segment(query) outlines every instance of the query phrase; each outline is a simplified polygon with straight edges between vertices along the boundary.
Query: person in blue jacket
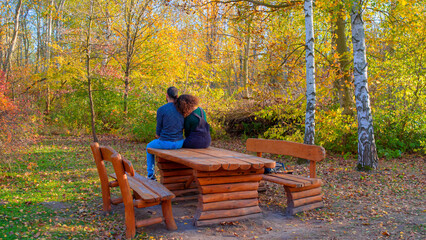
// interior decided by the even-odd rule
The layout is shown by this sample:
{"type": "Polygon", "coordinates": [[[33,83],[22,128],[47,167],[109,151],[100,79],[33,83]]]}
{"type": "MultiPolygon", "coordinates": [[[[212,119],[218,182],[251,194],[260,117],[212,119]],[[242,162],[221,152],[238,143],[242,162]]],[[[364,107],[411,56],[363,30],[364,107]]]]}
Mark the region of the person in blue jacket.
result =
{"type": "MultiPolygon", "coordinates": [[[[157,114],[156,139],[147,144],[147,148],[164,149],[181,149],[184,141],[183,137],[184,119],[181,113],[178,112],[174,104],[178,97],[178,89],[174,87],[169,87],[166,96],[167,104],[163,105],[157,110],[157,114]]],[[[148,178],[152,180],[156,180],[155,173],[155,156],[147,152],[147,166],[148,178]]]]}

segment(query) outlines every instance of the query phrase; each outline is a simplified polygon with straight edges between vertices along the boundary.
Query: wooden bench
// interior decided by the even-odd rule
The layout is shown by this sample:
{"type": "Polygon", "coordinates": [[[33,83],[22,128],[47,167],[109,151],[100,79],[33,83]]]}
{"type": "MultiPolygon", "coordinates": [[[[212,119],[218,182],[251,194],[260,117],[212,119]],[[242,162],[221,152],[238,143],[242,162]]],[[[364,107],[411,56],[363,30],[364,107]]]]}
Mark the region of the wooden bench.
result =
{"type": "Polygon", "coordinates": [[[287,198],[287,214],[292,215],[296,213],[313,209],[323,207],[322,180],[317,178],[316,177],[316,162],[321,161],[325,158],[325,150],[323,147],[292,142],[287,141],[275,140],[255,139],[251,138],[246,141],[246,147],[248,151],[257,152],[257,156],[261,157],[263,153],[268,153],[292,156],[294,157],[306,159],[310,161],[310,166],[309,168],[310,176],[306,177],[289,174],[264,174],[262,179],[271,182],[282,185],[285,190],[287,198]]]}
{"type": "Polygon", "coordinates": [[[167,229],[176,231],[177,227],[173,217],[171,202],[175,195],[162,185],[156,181],[150,180],[142,176],[135,172],[130,161],[126,160],[111,147],[101,146],[97,143],[92,143],[91,147],[100,178],[103,202],[103,211],[111,211],[111,204],[117,204],[123,202],[125,207],[126,238],[131,238],[135,236],[136,232],[136,227],[141,227],[163,222],[164,220],[167,229]],[[150,218],[136,221],[134,208],[143,208],[158,205],[161,204],[163,217],[150,218]],[[119,185],[122,197],[114,199],[111,198],[110,188],[117,187],[119,185]],[[104,161],[111,162],[115,172],[109,176],[116,180],[109,181],[106,167],[104,161]]]}

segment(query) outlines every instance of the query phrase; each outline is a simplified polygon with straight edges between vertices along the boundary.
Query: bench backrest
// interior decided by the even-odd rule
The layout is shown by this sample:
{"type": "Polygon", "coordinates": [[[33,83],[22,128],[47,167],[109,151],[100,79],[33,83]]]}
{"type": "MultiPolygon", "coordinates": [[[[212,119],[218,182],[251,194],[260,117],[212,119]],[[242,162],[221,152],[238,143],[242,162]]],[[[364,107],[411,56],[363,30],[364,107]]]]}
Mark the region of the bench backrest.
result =
{"type": "MultiPolygon", "coordinates": [[[[114,171],[117,176],[117,169],[122,175],[126,173],[133,177],[135,173],[131,162],[124,159],[121,159],[121,157],[115,150],[110,147],[106,146],[101,146],[97,143],[93,143],[90,145],[92,151],[97,168],[101,184],[102,196],[104,204],[104,211],[109,211],[110,209],[111,198],[110,189],[113,185],[108,179],[108,172],[104,160],[112,163],[114,167],[114,171]],[[114,161],[118,161],[119,163],[114,165],[114,161]]],[[[120,182],[117,177],[118,185],[120,182]]]]}
{"type": "Polygon", "coordinates": [[[260,156],[264,153],[268,153],[284,155],[300,158],[306,159],[310,161],[310,177],[316,177],[316,169],[315,171],[316,162],[321,161],[325,159],[325,150],[323,147],[319,146],[279,140],[273,140],[261,139],[249,138],[246,143],[246,148],[248,151],[257,152],[257,155],[260,156]]]}

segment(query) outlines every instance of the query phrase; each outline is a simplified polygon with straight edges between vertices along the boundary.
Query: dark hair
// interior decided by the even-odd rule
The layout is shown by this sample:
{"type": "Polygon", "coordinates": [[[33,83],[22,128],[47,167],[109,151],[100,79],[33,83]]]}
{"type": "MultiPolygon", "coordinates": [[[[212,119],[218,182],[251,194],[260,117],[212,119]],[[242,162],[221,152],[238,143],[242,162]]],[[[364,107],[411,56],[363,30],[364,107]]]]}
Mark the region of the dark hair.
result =
{"type": "Polygon", "coordinates": [[[175,87],[169,87],[167,90],[167,94],[169,97],[170,98],[176,101],[176,100],[178,97],[178,89],[175,87]]]}
{"type": "Polygon", "coordinates": [[[195,96],[186,94],[182,94],[184,95],[179,96],[175,103],[177,110],[185,117],[189,116],[195,107],[199,104],[199,99],[195,96]]]}

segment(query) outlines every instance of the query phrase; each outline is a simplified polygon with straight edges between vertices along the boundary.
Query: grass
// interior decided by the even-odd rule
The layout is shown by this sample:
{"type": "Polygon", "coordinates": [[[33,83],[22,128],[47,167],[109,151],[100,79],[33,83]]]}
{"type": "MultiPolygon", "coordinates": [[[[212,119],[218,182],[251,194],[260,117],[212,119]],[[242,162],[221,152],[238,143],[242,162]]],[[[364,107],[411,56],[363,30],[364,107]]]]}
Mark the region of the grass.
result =
{"type": "MultiPolygon", "coordinates": [[[[1,173],[0,180],[0,239],[34,239],[38,238],[55,239],[59,238],[80,239],[85,239],[97,237],[111,237],[123,233],[122,219],[114,215],[103,216],[99,209],[101,209],[99,200],[101,196],[97,171],[91,155],[88,141],[49,138],[42,139],[36,144],[16,152],[2,156],[0,168],[1,173]]],[[[111,145],[128,155],[129,160],[137,156],[142,159],[143,152],[139,152],[127,145],[125,150],[119,145],[111,145]]],[[[132,144],[136,149],[139,144],[132,144]]],[[[136,165],[140,162],[132,160],[136,165]]],[[[141,170],[142,166],[138,166],[141,170]]]]}
{"type": "MultiPolygon", "coordinates": [[[[116,212],[109,215],[103,215],[100,186],[96,168],[90,150],[90,138],[77,139],[69,137],[52,136],[43,138],[27,148],[8,154],[1,155],[0,164],[0,239],[122,239],[125,233],[123,215],[116,212]]],[[[325,201],[325,208],[298,214],[296,219],[307,226],[320,226],[323,236],[316,232],[310,232],[311,236],[317,236],[320,240],[327,236],[336,239],[349,239],[355,234],[361,239],[425,239],[425,210],[424,206],[425,192],[424,156],[406,156],[400,159],[379,160],[380,169],[371,173],[359,172],[355,170],[356,159],[340,156],[329,155],[326,160],[317,165],[318,177],[324,180],[323,190],[325,201]]],[[[101,143],[111,146],[132,162],[134,166],[142,175],[146,174],[144,144],[102,136],[101,143]]],[[[283,212],[286,205],[282,187],[268,183],[266,193],[260,194],[261,206],[283,212]]],[[[214,146],[244,152],[244,146],[240,140],[214,141],[214,146]]],[[[297,160],[285,159],[288,167],[293,168],[296,174],[307,175],[307,165],[296,165],[297,160]]],[[[146,239],[159,236],[150,236],[139,228],[136,239],[146,239]]],[[[228,235],[244,236],[236,231],[237,227],[230,226],[228,235]]],[[[209,234],[208,230],[198,230],[203,234],[209,234]]],[[[285,219],[286,223],[297,220],[285,219]]],[[[285,160],[279,156],[266,156],[279,158],[285,160]]],[[[297,234],[293,238],[301,238],[297,234]]]]}

